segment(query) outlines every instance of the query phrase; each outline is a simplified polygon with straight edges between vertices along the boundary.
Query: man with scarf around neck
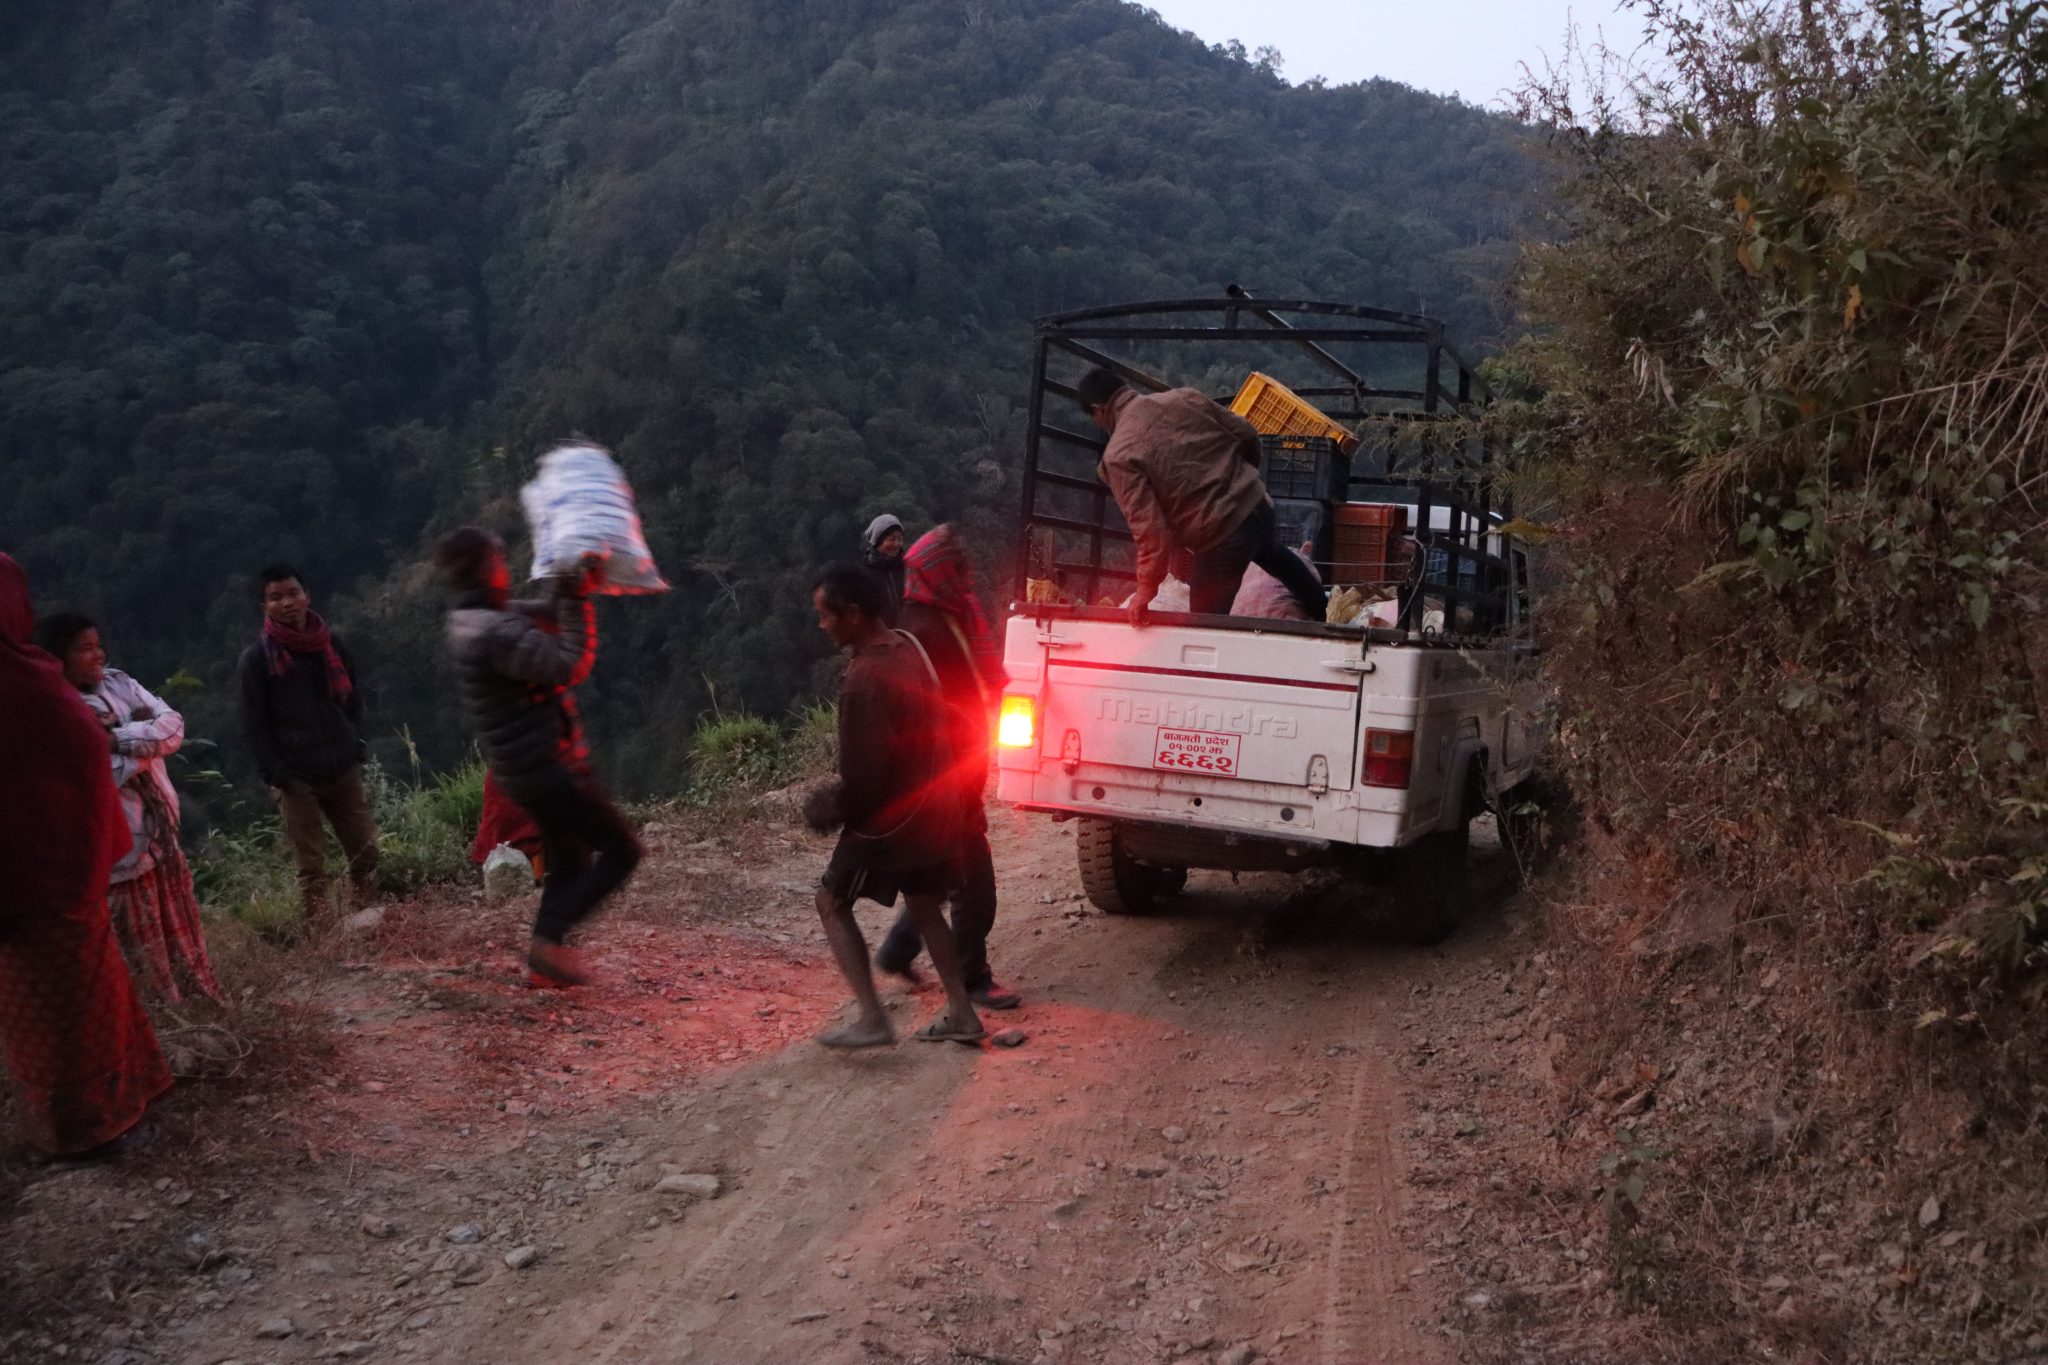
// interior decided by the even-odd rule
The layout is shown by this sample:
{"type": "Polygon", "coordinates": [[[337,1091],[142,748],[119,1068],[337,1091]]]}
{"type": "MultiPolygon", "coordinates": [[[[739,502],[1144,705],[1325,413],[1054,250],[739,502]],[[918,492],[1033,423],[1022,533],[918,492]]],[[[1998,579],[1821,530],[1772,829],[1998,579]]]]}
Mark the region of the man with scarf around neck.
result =
{"type": "Polygon", "coordinates": [[[241,734],[280,813],[293,854],[303,905],[309,919],[327,910],[329,880],[325,863],[325,824],[331,824],[347,858],[349,878],[359,897],[372,898],[377,887],[378,835],[362,779],[362,693],[344,644],[312,607],[303,576],[289,564],[273,564],[259,574],[259,594],[265,619],[259,640],[242,654],[239,666],[239,712],[241,734]]]}
{"type": "Polygon", "coordinates": [[[566,943],[569,932],[624,883],[639,863],[643,851],[632,829],[593,776],[572,689],[588,677],[596,655],[595,613],[587,595],[603,561],[588,555],[569,574],[552,579],[547,601],[509,601],[509,572],[499,539],[478,527],[464,527],[443,537],[435,547],[435,565],[444,582],[458,594],[447,613],[447,637],[460,688],[495,784],[539,825],[544,861],[543,890],[526,961],[535,985],[564,987],[584,984],[590,978],[566,943]],[[540,623],[551,616],[553,632],[540,623]]]}

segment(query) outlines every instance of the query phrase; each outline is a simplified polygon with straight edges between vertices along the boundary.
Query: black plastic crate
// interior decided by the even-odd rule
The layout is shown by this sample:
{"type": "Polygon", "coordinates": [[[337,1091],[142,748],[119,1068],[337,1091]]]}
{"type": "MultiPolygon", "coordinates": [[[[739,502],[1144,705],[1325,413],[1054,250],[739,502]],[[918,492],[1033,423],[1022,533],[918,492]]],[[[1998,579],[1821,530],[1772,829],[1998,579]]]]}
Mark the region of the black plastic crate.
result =
{"type": "Polygon", "coordinates": [[[1308,558],[1321,570],[1332,560],[1334,543],[1334,516],[1331,506],[1322,500],[1303,498],[1284,498],[1275,496],[1274,503],[1276,541],[1298,551],[1305,543],[1313,548],[1308,558]]]}
{"type": "Polygon", "coordinates": [[[1284,435],[1261,435],[1261,470],[1267,491],[1272,497],[1341,502],[1347,498],[1350,462],[1332,438],[1284,435]]]}

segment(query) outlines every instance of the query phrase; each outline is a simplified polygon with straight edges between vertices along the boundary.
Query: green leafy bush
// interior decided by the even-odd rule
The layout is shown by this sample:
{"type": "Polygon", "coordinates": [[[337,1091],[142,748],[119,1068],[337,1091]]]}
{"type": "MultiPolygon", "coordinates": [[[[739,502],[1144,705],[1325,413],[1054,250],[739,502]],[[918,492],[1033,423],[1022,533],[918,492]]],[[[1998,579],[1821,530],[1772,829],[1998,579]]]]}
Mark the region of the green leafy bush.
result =
{"type": "Polygon", "coordinates": [[[1556,80],[1527,92],[1570,173],[1561,242],[1532,251],[1523,304],[1541,327],[1502,368],[1527,396],[1500,416],[1563,492],[1567,588],[1549,621],[1567,708],[1565,760],[1602,819],[1671,870],[1813,900],[1846,978],[1888,993],[1895,964],[1942,959],[1871,950],[1887,936],[1946,923],[1986,950],[1946,958],[1982,974],[2044,967],[2040,886],[2023,851],[2048,831],[2028,797],[2048,743],[2048,548],[2036,499],[2048,465],[2048,52],[2038,4],[1893,1],[1766,6],[1718,0],[1685,9],[1652,0],[1643,7],[1671,62],[1659,79],[1589,92],[1556,80]],[[1899,859],[1918,859],[1934,872],[1902,877],[1899,859]]]}
{"type": "Polygon", "coordinates": [[[759,789],[768,784],[780,771],[784,737],[770,721],[744,713],[713,712],[699,722],[691,743],[691,795],[701,800],[712,796],[759,789]]]}
{"type": "Polygon", "coordinates": [[[830,771],[836,761],[837,709],[833,704],[817,703],[797,709],[786,728],[748,713],[716,710],[700,720],[692,737],[689,799],[699,804],[753,794],[830,771]]]}

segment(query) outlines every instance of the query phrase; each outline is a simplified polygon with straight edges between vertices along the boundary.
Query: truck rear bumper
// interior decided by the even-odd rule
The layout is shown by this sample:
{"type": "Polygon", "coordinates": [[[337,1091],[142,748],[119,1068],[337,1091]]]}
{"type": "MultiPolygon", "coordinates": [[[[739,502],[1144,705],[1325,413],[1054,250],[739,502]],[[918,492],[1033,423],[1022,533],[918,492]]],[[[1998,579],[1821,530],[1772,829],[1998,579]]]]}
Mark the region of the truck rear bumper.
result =
{"type": "Polygon", "coordinates": [[[998,769],[997,798],[1022,810],[1104,819],[1199,833],[1206,838],[1240,837],[1316,849],[1353,846],[1394,847],[1404,842],[1401,812],[1361,809],[1359,792],[1312,793],[1304,789],[1255,782],[1083,764],[1070,776],[1057,761],[1045,761],[1035,770],[1007,765],[998,769]]]}

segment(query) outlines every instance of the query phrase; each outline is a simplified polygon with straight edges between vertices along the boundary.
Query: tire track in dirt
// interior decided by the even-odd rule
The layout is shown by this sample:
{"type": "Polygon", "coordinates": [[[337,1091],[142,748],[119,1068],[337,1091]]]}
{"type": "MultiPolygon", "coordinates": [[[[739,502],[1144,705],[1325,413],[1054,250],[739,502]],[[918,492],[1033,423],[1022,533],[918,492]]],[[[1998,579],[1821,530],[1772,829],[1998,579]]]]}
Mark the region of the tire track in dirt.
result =
{"type": "MultiPolygon", "coordinates": [[[[695,907],[641,923],[622,913],[611,933],[661,968],[631,978],[639,991],[669,986],[717,1005],[702,1017],[776,1031],[745,1050],[698,1030],[645,1028],[631,989],[549,1008],[407,1015],[423,1047],[462,1033],[523,1051],[489,1076],[519,1108],[481,1121],[510,1126],[500,1159],[418,1170],[386,1160],[371,1210],[415,1208],[405,1242],[362,1241],[347,1310],[322,1305],[335,1282],[294,1271],[261,1288],[261,1312],[305,1313],[308,1329],[264,1356],[283,1365],[315,1365],[340,1342],[367,1341],[423,1365],[556,1365],[870,1365],[997,1360],[1073,1365],[1150,1365],[1251,1357],[1284,1365],[1438,1365],[1452,1354],[1432,1327],[1432,1291],[1401,1219],[1409,1168],[1399,1023],[1416,982],[1466,974],[1489,955],[1483,942],[1422,955],[1373,936],[1353,902],[1305,908],[1297,881],[1204,874],[1155,917],[1105,917],[1080,903],[1072,832],[1006,813],[993,836],[1005,908],[997,931],[998,971],[1027,997],[1011,1023],[1029,1035],[1018,1050],[914,1044],[848,1057],[808,1043],[842,999],[806,902],[767,890],[816,863],[815,848],[753,870],[755,883],[701,914],[744,912],[745,929],[707,940],[695,907]],[[430,1266],[448,1253],[434,1229],[495,1221],[481,1285],[452,1284],[430,1266]],[[717,1172],[726,1185],[718,1199],[686,1205],[653,1189],[667,1170],[717,1172]],[[494,1265],[512,1230],[543,1252],[523,1270],[494,1265]],[[672,1037],[694,1052],[668,1066],[672,1037]]],[[[929,988],[885,993],[903,1035],[941,1006],[929,988]]],[[[220,1359],[219,1339],[190,1337],[180,1362],[220,1359]]],[[[234,1310],[242,1333],[262,1319],[254,1303],[234,1310]]],[[[658,900],[670,887],[657,868],[643,894],[658,900]]],[[[871,935],[888,916],[863,908],[871,935]]],[[[338,1225],[357,1237],[355,1204],[338,1225]]]]}
{"type": "Polygon", "coordinates": [[[1414,1304],[1401,1296],[1415,1259],[1402,1249],[1397,1235],[1405,1158],[1398,1141],[1402,1106],[1398,1078],[1388,1059],[1391,1042],[1376,1025],[1379,1011],[1363,1005],[1356,1011],[1367,1038],[1353,1054],[1338,1172],[1339,1197],[1332,1215],[1327,1267],[1328,1289],[1321,1343],[1322,1365],[1357,1365],[1361,1362],[1419,1362],[1438,1359],[1441,1353],[1413,1322],[1414,1304]]]}

